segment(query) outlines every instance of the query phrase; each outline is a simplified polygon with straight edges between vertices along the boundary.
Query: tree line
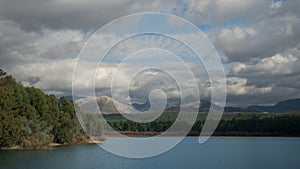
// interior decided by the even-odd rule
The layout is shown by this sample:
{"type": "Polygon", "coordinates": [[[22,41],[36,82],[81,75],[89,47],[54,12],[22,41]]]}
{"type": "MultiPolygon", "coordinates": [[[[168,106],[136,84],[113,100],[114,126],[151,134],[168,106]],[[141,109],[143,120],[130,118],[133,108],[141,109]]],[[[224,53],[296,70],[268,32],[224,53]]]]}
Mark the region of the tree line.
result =
{"type": "MultiPolygon", "coordinates": [[[[226,115],[226,112],[223,117],[219,123],[215,131],[215,135],[249,135],[256,136],[254,135],[265,136],[300,136],[300,115],[295,113],[291,114],[266,114],[248,113],[234,114],[226,115]]],[[[167,117],[161,117],[152,122],[146,123],[137,123],[133,121],[126,119],[122,117],[117,118],[118,115],[106,115],[105,117],[109,125],[114,129],[118,131],[125,132],[163,132],[169,129],[173,124],[176,119],[176,115],[166,115],[167,117]]],[[[201,132],[201,131],[206,119],[206,116],[202,114],[197,118],[196,122],[192,126],[190,133],[197,133],[201,132]]],[[[174,129],[169,132],[181,132],[180,123],[174,129]]],[[[181,123],[182,129],[188,125],[186,121],[182,121],[181,123]]],[[[105,128],[107,131],[109,127],[106,126],[105,128]]]]}

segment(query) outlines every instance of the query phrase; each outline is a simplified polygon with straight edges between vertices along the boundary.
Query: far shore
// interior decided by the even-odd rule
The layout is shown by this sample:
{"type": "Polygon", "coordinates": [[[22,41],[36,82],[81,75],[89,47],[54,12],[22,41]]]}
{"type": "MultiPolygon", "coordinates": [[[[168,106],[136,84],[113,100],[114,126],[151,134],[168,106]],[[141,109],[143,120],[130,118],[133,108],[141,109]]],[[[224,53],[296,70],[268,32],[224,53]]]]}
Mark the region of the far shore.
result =
{"type": "MultiPolygon", "coordinates": [[[[190,137],[191,136],[200,136],[200,132],[189,132],[187,135],[183,133],[177,132],[166,132],[162,134],[161,132],[126,132],[128,131],[119,133],[111,132],[105,132],[105,136],[110,137],[127,137],[125,136],[132,137],[151,137],[155,136],[164,137],[171,137],[186,136],[190,137]]],[[[296,135],[283,134],[271,133],[258,133],[240,132],[216,132],[211,136],[216,136],[216,137],[220,136],[237,137],[300,137],[300,133],[296,135]]],[[[201,134],[204,136],[209,136],[209,134],[201,134]]]]}

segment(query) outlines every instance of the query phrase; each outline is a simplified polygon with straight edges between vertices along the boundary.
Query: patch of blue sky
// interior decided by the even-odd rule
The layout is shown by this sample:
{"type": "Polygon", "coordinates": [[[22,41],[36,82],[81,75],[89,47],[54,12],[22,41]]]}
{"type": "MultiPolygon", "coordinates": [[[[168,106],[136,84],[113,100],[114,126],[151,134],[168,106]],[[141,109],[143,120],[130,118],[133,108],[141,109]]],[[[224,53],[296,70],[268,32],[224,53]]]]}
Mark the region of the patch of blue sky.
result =
{"type": "Polygon", "coordinates": [[[280,1],[284,3],[285,2],[289,0],[273,0],[274,3],[280,1]]]}
{"type": "Polygon", "coordinates": [[[217,33],[223,29],[228,29],[233,28],[239,26],[245,26],[246,24],[242,17],[237,17],[228,21],[221,23],[202,24],[198,25],[198,28],[203,32],[209,36],[209,35],[217,33]]]}
{"type": "Polygon", "coordinates": [[[188,9],[188,5],[181,0],[177,0],[177,6],[176,11],[172,11],[174,12],[178,12],[179,11],[183,13],[185,13],[188,9]]]}
{"type": "Polygon", "coordinates": [[[126,33],[148,32],[149,32],[165,34],[181,34],[186,33],[195,32],[195,29],[189,25],[179,18],[173,16],[168,14],[160,13],[156,13],[150,14],[148,13],[143,16],[139,18],[138,25],[134,27],[129,27],[126,31],[126,33]],[[179,22],[178,24],[174,23],[173,25],[172,22],[179,22]]]}

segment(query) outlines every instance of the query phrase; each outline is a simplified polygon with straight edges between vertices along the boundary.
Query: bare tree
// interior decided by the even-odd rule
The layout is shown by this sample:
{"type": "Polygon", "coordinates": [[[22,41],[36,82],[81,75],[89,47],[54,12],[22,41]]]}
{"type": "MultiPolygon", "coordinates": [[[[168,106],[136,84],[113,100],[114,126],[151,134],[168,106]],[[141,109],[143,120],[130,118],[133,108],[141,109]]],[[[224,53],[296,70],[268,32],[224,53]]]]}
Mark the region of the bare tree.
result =
{"type": "Polygon", "coordinates": [[[6,72],[1,69],[0,70],[0,76],[3,76],[7,74],[6,72]]]}

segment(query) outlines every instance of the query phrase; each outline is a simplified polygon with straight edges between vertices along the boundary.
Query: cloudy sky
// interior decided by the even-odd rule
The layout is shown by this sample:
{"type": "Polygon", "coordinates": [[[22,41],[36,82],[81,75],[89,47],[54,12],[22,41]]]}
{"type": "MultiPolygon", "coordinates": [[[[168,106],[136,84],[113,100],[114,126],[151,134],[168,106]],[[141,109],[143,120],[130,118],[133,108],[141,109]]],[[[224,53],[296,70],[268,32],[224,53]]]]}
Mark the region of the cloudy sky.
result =
{"type": "MultiPolygon", "coordinates": [[[[106,24],[122,16],[142,12],[158,12],[169,13],[186,19],[202,30],[212,43],[221,57],[224,66],[227,79],[227,105],[272,104],[282,100],[300,97],[300,17],[300,0],[254,0],[250,1],[230,0],[130,0],[88,0],[81,2],[77,2],[69,0],[54,0],[50,1],[40,0],[0,0],[0,67],[12,75],[24,85],[38,87],[48,93],[53,93],[57,95],[72,95],[72,80],[75,64],[79,61],[78,56],[81,49],[92,34],[106,24]]],[[[158,47],[178,53],[193,72],[199,85],[200,93],[203,97],[209,97],[209,87],[206,73],[202,66],[191,59],[192,54],[176,42],[164,37],[156,37],[151,35],[132,38],[114,48],[107,58],[97,71],[96,79],[99,83],[95,85],[103,95],[108,92],[111,85],[111,80],[116,73],[115,80],[118,89],[128,83],[128,77],[146,64],[158,64],[162,67],[180,75],[183,69],[179,64],[178,60],[170,58],[170,54],[163,51],[154,54],[148,51],[139,54],[133,54],[136,45],[148,47],[158,47]],[[127,62],[116,72],[118,61],[128,54],[132,54],[132,60],[127,62]]],[[[171,97],[176,97],[178,88],[165,73],[154,71],[145,71],[132,82],[132,94],[138,98],[143,97],[141,93],[147,93],[156,86],[162,89],[171,97]]],[[[119,28],[126,28],[128,32],[133,31],[137,26],[155,30],[160,26],[167,31],[174,30],[173,34],[193,40],[194,36],[183,27],[181,23],[170,20],[160,24],[152,24],[144,18],[136,18],[129,22],[119,23],[119,28]]],[[[93,59],[80,60],[82,66],[82,78],[75,82],[84,90],[92,87],[91,82],[92,77],[85,76],[85,72],[97,64],[97,56],[93,59]]],[[[111,30],[104,35],[107,41],[121,38],[111,30]]],[[[187,88],[190,84],[188,77],[183,75],[181,80],[186,82],[187,88]]],[[[96,46],[100,48],[106,48],[105,43],[96,46]]]]}

